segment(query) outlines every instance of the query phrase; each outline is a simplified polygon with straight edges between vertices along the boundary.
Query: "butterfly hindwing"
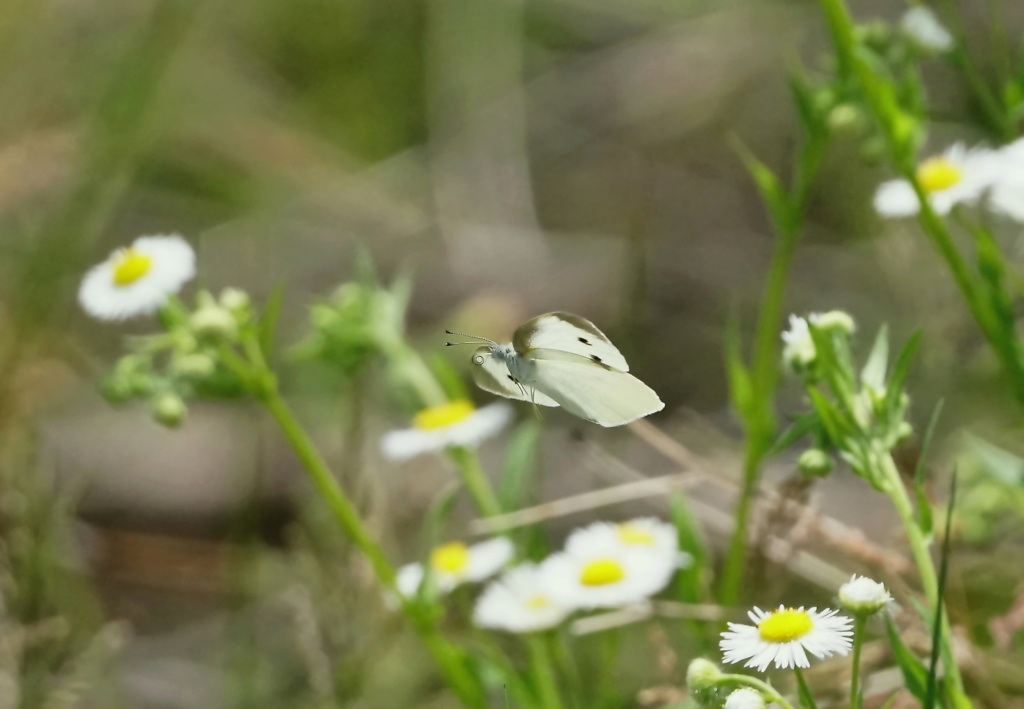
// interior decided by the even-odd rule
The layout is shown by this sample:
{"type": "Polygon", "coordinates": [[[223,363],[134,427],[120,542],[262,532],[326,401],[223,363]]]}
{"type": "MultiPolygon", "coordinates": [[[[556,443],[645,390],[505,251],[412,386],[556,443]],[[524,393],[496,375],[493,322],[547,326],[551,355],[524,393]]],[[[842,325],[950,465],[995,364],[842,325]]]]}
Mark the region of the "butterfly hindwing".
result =
{"type": "Polygon", "coordinates": [[[534,386],[571,413],[606,427],[622,425],[661,410],[665,405],[653,390],[637,378],[625,372],[597,363],[587,357],[552,349],[533,349],[527,356],[531,364],[534,386]]]}
{"type": "Polygon", "coordinates": [[[492,354],[489,346],[483,346],[476,349],[471,360],[473,364],[472,375],[475,382],[478,386],[486,391],[508,398],[526,401],[545,406],[559,406],[557,402],[540,392],[534,390],[532,386],[520,386],[513,380],[507,365],[503,361],[492,354]]]}
{"type": "Polygon", "coordinates": [[[583,357],[621,372],[629,372],[629,366],[621,353],[594,324],[582,317],[567,312],[552,312],[531,319],[516,330],[513,340],[513,344],[517,352],[526,356],[533,349],[550,349],[569,353],[583,357]]]}

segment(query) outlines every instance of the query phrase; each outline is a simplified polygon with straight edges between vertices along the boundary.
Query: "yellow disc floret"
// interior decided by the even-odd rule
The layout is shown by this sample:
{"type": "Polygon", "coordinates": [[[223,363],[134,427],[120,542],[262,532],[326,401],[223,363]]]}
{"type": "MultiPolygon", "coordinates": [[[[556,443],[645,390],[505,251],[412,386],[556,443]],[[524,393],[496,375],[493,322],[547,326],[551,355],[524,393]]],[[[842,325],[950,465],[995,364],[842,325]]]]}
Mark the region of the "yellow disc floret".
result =
{"type": "Polygon", "coordinates": [[[788,608],[775,611],[759,623],[757,627],[761,638],[767,642],[778,643],[788,642],[804,636],[813,629],[813,623],[809,613],[803,610],[788,608]]]}
{"type": "Polygon", "coordinates": [[[549,607],[551,603],[550,599],[546,596],[541,594],[537,594],[529,598],[524,605],[531,610],[540,610],[549,607]]]}
{"type": "Polygon", "coordinates": [[[947,158],[943,156],[935,156],[924,161],[917,167],[917,178],[924,190],[930,193],[947,189],[959,183],[963,177],[963,171],[959,166],[954,164],[947,158]]]}
{"type": "Polygon", "coordinates": [[[622,523],[617,526],[617,530],[619,538],[623,543],[630,545],[642,545],[653,546],[655,543],[655,538],[651,531],[635,524],[629,523],[622,523]]]}
{"type": "Polygon", "coordinates": [[[435,570],[451,574],[458,574],[466,570],[469,564],[469,551],[466,545],[460,542],[453,542],[437,547],[432,551],[430,561],[431,565],[435,570]]]}
{"type": "Polygon", "coordinates": [[[126,248],[117,252],[113,259],[113,280],[115,285],[122,287],[132,284],[147,274],[152,266],[152,256],[140,253],[132,248],[126,248]]]}
{"type": "Polygon", "coordinates": [[[625,571],[621,563],[614,559],[608,558],[602,558],[593,560],[584,565],[580,572],[580,582],[586,586],[601,586],[616,583],[625,578],[625,571]]]}
{"type": "Polygon", "coordinates": [[[424,430],[430,430],[444,428],[466,420],[474,413],[474,407],[468,401],[455,401],[428,408],[417,413],[414,419],[415,427],[424,430]]]}

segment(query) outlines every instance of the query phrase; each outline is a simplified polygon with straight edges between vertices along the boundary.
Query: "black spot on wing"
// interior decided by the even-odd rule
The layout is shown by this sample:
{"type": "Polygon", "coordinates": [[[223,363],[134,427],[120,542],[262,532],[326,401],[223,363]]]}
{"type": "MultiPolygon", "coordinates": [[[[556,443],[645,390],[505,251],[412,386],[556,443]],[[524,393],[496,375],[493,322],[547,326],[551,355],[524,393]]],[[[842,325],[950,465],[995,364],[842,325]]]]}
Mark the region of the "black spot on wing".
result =
{"type": "Polygon", "coordinates": [[[591,355],[591,357],[590,357],[594,362],[598,363],[602,363],[602,359],[599,356],[595,355],[591,355]]]}
{"type": "Polygon", "coordinates": [[[583,337],[578,337],[578,341],[584,344],[589,346],[593,344],[590,341],[583,337]]]}

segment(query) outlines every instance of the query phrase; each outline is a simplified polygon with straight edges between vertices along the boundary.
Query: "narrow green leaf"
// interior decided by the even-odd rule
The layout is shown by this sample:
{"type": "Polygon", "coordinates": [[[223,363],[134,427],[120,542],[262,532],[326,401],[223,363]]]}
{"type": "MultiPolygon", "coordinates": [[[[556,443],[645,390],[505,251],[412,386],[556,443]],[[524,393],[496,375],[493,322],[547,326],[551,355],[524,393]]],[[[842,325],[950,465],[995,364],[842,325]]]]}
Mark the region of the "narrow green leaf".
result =
{"type": "Polygon", "coordinates": [[[706,541],[696,520],[693,516],[683,493],[675,493],[670,500],[670,515],[677,532],[680,550],[692,556],[692,563],[679,571],[677,586],[680,592],[680,601],[687,603],[701,603],[707,601],[708,578],[706,573],[709,569],[706,541]]]}
{"type": "Polygon", "coordinates": [[[902,390],[909,371],[909,368],[921,340],[921,331],[917,330],[911,336],[900,351],[894,363],[886,388],[891,401],[895,401],[892,397],[898,398],[899,394],[902,390]]]}
{"type": "Polygon", "coordinates": [[[925,485],[926,462],[935,428],[941,415],[945,401],[941,398],[934,408],[922,440],[921,448],[915,470],[913,484],[917,505],[918,524],[927,536],[932,534],[934,524],[931,503],[926,494],[925,485]]]}
{"type": "Polygon", "coordinates": [[[750,419],[753,415],[752,409],[753,392],[750,372],[743,361],[739,323],[739,319],[735,314],[729,318],[726,326],[723,347],[728,382],[731,401],[736,413],[749,427],[750,419]]]}
{"type": "Polygon", "coordinates": [[[798,416],[782,433],[766,454],[770,458],[778,455],[806,436],[820,429],[821,425],[819,417],[816,413],[809,413],[798,416]]]}
{"type": "Polygon", "coordinates": [[[527,504],[537,457],[537,447],[540,439],[541,427],[538,421],[532,417],[525,420],[516,428],[509,441],[504,466],[499,477],[497,493],[502,509],[507,510],[519,509],[527,504]]]}
{"type": "Polygon", "coordinates": [[[888,364],[889,351],[888,336],[888,329],[887,325],[882,325],[879,330],[870,354],[861,374],[861,380],[863,384],[870,387],[877,392],[883,391],[886,384],[886,372],[888,364]]]}
{"type": "Polygon", "coordinates": [[[844,412],[840,409],[819,390],[814,387],[809,387],[808,392],[820,420],[832,441],[838,442],[848,435],[855,433],[855,425],[844,412]]]}
{"type": "Polygon", "coordinates": [[[744,164],[748,172],[754,181],[768,209],[774,224],[783,232],[788,231],[793,222],[794,217],[790,199],[782,183],[770,168],[757,158],[749,148],[738,138],[734,136],[732,141],[733,147],[744,164]]]}
{"type": "Polygon", "coordinates": [[[889,616],[885,618],[887,633],[894,659],[901,670],[906,688],[921,702],[925,699],[927,691],[927,682],[928,670],[922,661],[915,655],[910,650],[904,643],[894,622],[889,616]]]}
{"type": "Polygon", "coordinates": [[[950,487],[949,499],[947,504],[945,528],[938,577],[937,601],[932,622],[932,649],[927,680],[926,698],[923,706],[927,709],[935,706],[937,700],[938,684],[938,666],[942,644],[951,642],[951,638],[942,638],[943,625],[942,621],[949,561],[951,550],[951,526],[956,499],[958,472],[954,469],[950,487]]]}

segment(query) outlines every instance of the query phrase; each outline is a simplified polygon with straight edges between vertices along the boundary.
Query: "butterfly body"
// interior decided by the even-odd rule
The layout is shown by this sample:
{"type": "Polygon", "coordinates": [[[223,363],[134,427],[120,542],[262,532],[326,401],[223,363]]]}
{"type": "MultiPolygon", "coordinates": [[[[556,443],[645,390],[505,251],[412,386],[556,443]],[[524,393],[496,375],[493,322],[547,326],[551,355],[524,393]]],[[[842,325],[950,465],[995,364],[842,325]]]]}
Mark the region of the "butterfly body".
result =
{"type": "Polygon", "coordinates": [[[492,343],[477,348],[472,357],[474,379],[481,388],[496,394],[545,406],[560,406],[575,415],[603,426],[618,426],[661,410],[664,406],[657,394],[641,381],[630,374],[625,359],[603,333],[587,320],[569,313],[555,312],[536,317],[518,328],[511,343],[492,343]]]}

